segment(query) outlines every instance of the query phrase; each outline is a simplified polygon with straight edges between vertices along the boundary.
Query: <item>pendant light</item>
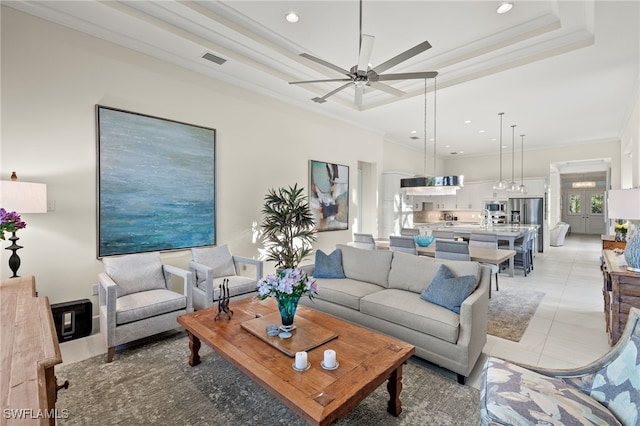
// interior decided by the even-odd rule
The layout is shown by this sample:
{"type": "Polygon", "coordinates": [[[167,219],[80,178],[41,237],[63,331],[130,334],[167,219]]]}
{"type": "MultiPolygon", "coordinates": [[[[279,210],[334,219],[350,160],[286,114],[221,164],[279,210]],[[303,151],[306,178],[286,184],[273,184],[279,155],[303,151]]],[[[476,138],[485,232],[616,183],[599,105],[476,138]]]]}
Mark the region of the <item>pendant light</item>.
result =
{"type": "Polygon", "coordinates": [[[519,191],[519,187],[517,183],[516,184],[514,176],[515,158],[515,129],[516,125],[512,125],[512,171],[511,180],[509,183],[507,187],[507,191],[512,192],[517,192],[519,191]]]}
{"type": "Polygon", "coordinates": [[[503,122],[502,124],[504,112],[498,113],[500,120],[500,130],[499,145],[500,151],[499,149],[500,157],[499,155],[500,161],[499,159],[500,165],[500,171],[499,180],[494,183],[493,189],[498,190],[505,190],[507,186],[507,181],[503,180],[502,173],[502,136],[503,122]]]}
{"type": "Polygon", "coordinates": [[[401,179],[400,183],[401,189],[405,195],[427,196],[432,195],[455,195],[457,190],[463,185],[463,176],[436,176],[436,144],[436,79],[434,79],[434,115],[433,172],[433,176],[427,176],[427,81],[425,78],[424,96],[424,175],[412,178],[407,178],[401,179]]]}
{"type": "Polygon", "coordinates": [[[524,193],[526,189],[524,183],[523,175],[524,173],[524,148],[523,150],[524,142],[524,134],[521,134],[521,183],[519,187],[519,192],[524,193]]]}

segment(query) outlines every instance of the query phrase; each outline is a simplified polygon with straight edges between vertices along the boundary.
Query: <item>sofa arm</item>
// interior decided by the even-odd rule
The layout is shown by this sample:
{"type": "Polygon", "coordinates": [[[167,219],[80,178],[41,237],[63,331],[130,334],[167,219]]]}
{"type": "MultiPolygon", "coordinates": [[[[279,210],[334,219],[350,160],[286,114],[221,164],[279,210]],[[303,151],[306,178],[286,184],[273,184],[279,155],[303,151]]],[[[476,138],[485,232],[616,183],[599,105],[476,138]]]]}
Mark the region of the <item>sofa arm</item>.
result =
{"type": "Polygon", "coordinates": [[[98,297],[99,301],[100,329],[101,333],[105,336],[105,342],[109,348],[110,347],[115,345],[116,311],[117,287],[116,283],[105,273],[103,272],[98,274],[98,297]]]}
{"type": "Polygon", "coordinates": [[[182,278],[183,282],[184,296],[185,294],[187,300],[186,312],[193,312],[192,285],[193,277],[192,279],[193,274],[189,271],[170,265],[165,264],[163,267],[163,271],[165,275],[165,281],[169,282],[168,275],[170,274],[182,278]]]}
{"type": "Polygon", "coordinates": [[[263,261],[255,259],[233,255],[233,260],[237,272],[239,264],[243,264],[254,265],[256,272],[256,282],[260,281],[263,276],[263,261]]]}
{"type": "MultiPolygon", "coordinates": [[[[480,281],[475,291],[462,303],[460,311],[460,332],[458,340],[458,345],[468,347],[468,353],[470,361],[480,355],[486,343],[487,339],[488,306],[489,300],[488,296],[491,274],[491,270],[489,266],[482,265],[480,281]]],[[[474,366],[470,365],[470,370],[474,366]]]]}

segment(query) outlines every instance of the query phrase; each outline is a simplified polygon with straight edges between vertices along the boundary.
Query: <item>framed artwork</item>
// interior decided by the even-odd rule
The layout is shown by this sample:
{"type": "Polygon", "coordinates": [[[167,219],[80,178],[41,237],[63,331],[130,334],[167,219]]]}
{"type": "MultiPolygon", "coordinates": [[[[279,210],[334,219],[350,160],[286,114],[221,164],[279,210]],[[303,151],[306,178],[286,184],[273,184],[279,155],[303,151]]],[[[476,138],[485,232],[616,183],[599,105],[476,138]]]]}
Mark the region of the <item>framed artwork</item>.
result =
{"type": "Polygon", "coordinates": [[[182,249],[216,244],[215,163],[215,129],[198,126],[102,106],[96,104],[97,138],[97,196],[97,251],[98,257],[113,255],[182,249]]]}
{"type": "Polygon", "coordinates": [[[332,163],[310,160],[309,191],[309,203],[316,225],[317,231],[321,232],[323,231],[346,230],[349,228],[349,167],[332,163]]]}

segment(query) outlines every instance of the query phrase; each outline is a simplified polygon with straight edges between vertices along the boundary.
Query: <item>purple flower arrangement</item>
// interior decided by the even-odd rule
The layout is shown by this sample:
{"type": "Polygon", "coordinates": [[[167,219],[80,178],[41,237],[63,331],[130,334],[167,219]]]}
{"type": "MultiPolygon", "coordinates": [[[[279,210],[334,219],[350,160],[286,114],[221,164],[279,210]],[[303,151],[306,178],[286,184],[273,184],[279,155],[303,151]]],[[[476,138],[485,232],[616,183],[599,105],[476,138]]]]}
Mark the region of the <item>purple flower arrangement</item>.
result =
{"type": "Polygon", "coordinates": [[[18,230],[26,227],[26,223],[21,220],[20,215],[15,212],[7,212],[4,208],[0,208],[0,239],[3,240],[5,239],[4,232],[14,232],[18,230]]]}
{"type": "Polygon", "coordinates": [[[311,281],[305,272],[296,267],[279,271],[275,274],[271,274],[258,282],[259,299],[263,300],[269,297],[280,298],[285,295],[294,298],[298,298],[304,295],[308,295],[311,300],[317,294],[318,286],[315,280],[311,281]]]}

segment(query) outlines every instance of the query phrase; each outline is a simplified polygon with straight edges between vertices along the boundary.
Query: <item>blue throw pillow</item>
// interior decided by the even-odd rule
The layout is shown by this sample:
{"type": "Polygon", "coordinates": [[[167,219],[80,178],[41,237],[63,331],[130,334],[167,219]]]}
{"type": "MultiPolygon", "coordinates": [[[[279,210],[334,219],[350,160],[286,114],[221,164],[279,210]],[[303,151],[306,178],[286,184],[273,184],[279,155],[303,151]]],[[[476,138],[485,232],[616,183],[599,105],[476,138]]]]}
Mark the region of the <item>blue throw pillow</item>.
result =
{"type": "Polygon", "coordinates": [[[421,295],[422,299],[446,308],[458,314],[460,313],[460,306],[465,299],[473,292],[476,284],[476,276],[470,275],[456,277],[452,272],[445,264],[441,264],[430,285],[425,289],[421,295]]]}
{"type": "Polygon", "coordinates": [[[316,251],[315,265],[313,274],[314,278],[345,278],[342,263],[342,255],[340,249],[336,249],[329,256],[320,250],[316,251]]]}

